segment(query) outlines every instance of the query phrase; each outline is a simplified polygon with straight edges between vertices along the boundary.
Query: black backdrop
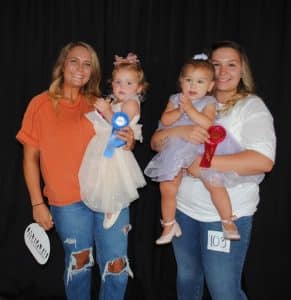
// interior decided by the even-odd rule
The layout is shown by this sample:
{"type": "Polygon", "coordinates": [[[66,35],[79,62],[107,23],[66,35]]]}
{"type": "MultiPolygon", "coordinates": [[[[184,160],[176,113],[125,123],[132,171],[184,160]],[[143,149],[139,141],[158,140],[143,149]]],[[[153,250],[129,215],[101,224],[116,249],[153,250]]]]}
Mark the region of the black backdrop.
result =
{"type": "MultiPolygon", "coordinates": [[[[36,0],[4,1],[1,5],[0,15],[1,105],[1,125],[0,222],[0,299],[36,300],[41,299],[64,299],[62,278],[63,264],[62,248],[54,231],[49,233],[52,245],[51,257],[44,267],[36,263],[24,245],[23,234],[25,227],[32,221],[31,210],[22,174],[22,149],[15,139],[15,134],[20,127],[23,114],[30,98],[48,87],[53,64],[60,48],[70,40],[83,40],[93,45],[100,57],[104,82],[111,74],[113,54],[125,55],[130,51],[137,53],[141,59],[150,87],[146,100],[142,105],[142,116],[144,143],[137,145],[134,152],[143,169],[153,154],[149,146],[149,140],[156,126],[161,112],[170,94],[176,91],[176,81],[181,64],[195,52],[208,47],[216,39],[231,39],[243,44],[249,55],[257,86],[258,93],[265,101],[274,117],[278,142],[276,166],[261,185],[261,200],[254,222],[254,229],[243,276],[243,285],[251,300],[289,299],[288,279],[289,273],[289,249],[287,245],[289,237],[287,169],[289,161],[287,144],[289,137],[287,119],[289,115],[290,101],[288,94],[290,85],[291,51],[291,2],[282,0],[241,0],[176,0],[81,0],[52,0],[46,1],[36,0]]],[[[140,191],[140,198],[131,207],[131,221],[133,228],[129,235],[129,259],[136,277],[129,279],[126,300],[175,300],[175,276],[176,268],[171,245],[156,247],[154,241],[160,231],[159,218],[160,211],[158,186],[148,181],[148,185],[140,191]]],[[[98,281],[94,280],[94,295],[98,290],[98,281]]],[[[204,299],[210,299],[206,290],[204,299]]]]}

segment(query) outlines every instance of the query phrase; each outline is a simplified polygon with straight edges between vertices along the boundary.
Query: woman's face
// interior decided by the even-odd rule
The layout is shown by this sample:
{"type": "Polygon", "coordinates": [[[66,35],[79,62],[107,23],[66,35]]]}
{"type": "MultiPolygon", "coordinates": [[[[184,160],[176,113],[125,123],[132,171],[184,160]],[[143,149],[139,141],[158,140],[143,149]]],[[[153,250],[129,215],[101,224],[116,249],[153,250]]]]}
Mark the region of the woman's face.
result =
{"type": "Polygon", "coordinates": [[[64,85],[68,87],[75,88],[80,88],[84,86],[89,80],[91,75],[92,69],[91,56],[89,51],[85,48],[81,46],[76,46],[70,50],[65,61],[64,66],[64,85]]]}
{"type": "Polygon", "coordinates": [[[215,89],[216,93],[226,93],[232,95],[236,93],[238,85],[241,79],[242,68],[242,64],[239,53],[235,50],[231,48],[220,48],[214,51],[213,51],[211,59],[213,64],[215,68],[215,89]]]}

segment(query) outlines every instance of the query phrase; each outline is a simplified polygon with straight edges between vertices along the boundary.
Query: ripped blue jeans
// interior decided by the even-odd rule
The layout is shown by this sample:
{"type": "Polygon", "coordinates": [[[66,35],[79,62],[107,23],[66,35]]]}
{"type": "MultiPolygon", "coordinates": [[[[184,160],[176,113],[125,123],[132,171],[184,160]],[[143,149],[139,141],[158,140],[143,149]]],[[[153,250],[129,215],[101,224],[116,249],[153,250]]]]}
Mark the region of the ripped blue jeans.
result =
{"type": "Polygon", "coordinates": [[[127,255],[128,233],[130,229],[129,218],[129,208],[124,208],[113,226],[108,229],[103,229],[103,224],[104,214],[92,211],[82,201],[71,205],[61,206],[51,206],[51,211],[57,232],[62,242],[65,254],[65,267],[64,278],[66,295],[68,300],[91,300],[91,279],[92,267],[94,263],[93,253],[94,245],[96,250],[95,256],[100,272],[101,280],[98,300],[123,300],[126,289],[128,279],[128,275],[133,276],[132,272],[129,265],[127,255]],[[120,271],[111,271],[110,267],[115,260],[121,260],[124,266],[120,271]]]}

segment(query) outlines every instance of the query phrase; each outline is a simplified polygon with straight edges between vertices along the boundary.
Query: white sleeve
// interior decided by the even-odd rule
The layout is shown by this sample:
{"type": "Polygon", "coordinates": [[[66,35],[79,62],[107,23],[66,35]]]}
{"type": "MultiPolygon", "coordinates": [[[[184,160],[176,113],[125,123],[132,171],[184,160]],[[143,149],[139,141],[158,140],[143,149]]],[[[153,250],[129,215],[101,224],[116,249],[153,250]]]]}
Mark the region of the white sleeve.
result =
{"type": "Polygon", "coordinates": [[[269,158],[273,161],[275,160],[276,148],[276,138],[273,121],[273,117],[265,104],[261,99],[255,96],[251,96],[246,101],[242,101],[241,109],[240,114],[240,122],[241,126],[240,131],[240,144],[246,149],[253,150],[263,154],[269,158]]]}

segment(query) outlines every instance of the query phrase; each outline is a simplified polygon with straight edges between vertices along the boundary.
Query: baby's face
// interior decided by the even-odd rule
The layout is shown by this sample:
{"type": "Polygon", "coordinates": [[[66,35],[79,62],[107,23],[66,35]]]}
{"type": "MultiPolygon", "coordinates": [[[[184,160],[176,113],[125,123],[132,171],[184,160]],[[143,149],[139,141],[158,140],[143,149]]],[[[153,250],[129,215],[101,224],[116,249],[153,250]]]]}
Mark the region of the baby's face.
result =
{"type": "Polygon", "coordinates": [[[138,76],[136,72],[132,70],[123,69],[119,69],[115,74],[112,83],[112,87],[114,96],[120,101],[124,101],[127,100],[140,93],[141,89],[138,76]]]}
{"type": "Polygon", "coordinates": [[[183,76],[180,81],[181,87],[182,92],[184,96],[188,97],[193,100],[201,98],[211,91],[214,85],[213,75],[208,69],[204,68],[197,68],[189,67],[185,72],[183,76]]]}

